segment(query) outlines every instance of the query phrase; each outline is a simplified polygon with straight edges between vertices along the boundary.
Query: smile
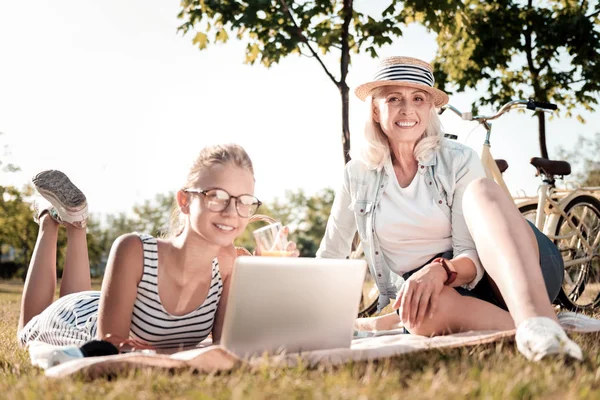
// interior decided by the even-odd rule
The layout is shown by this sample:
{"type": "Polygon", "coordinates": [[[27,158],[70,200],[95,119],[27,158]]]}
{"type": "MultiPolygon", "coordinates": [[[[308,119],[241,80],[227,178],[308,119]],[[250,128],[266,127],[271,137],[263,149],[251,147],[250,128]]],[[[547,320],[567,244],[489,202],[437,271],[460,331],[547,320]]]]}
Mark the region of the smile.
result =
{"type": "Polygon", "coordinates": [[[223,231],[227,231],[228,232],[234,230],[234,228],[233,227],[221,224],[214,224],[217,228],[223,231]]]}
{"type": "Polygon", "coordinates": [[[399,121],[394,124],[402,128],[409,128],[413,127],[418,123],[415,121],[399,121]]]}

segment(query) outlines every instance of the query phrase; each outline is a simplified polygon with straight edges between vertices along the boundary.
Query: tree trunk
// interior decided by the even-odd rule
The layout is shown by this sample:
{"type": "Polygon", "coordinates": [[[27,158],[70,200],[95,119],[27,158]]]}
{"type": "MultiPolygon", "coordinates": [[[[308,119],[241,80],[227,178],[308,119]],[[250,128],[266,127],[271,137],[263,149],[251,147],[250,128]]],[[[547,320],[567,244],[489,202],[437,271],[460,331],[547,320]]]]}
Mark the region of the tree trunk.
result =
{"type": "Polygon", "coordinates": [[[350,161],[350,140],[349,117],[349,88],[346,82],[350,60],[350,44],[349,46],[350,34],[349,29],[353,14],[353,0],[343,0],[343,13],[344,21],[342,25],[341,46],[340,79],[338,86],[341,95],[342,103],[342,140],[344,163],[345,164],[350,161]]]}
{"type": "Polygon", "coordinates": [[[331,74],[311,44],[304,35],[302,30],[296,22],[286,0],[278,0],[284,11],[290,18],[295,28],[294,32],[297,36],[307,47],[313,56],[320,64],[328,76],[340,91],[342,102],[342,140],[344,164],[350,161],[350,140],[349,117],[349,89],[346,83],[350,61],[350,25],[354,16],[353,9],[353,0],[343,0],[343,6],[342,10],[343,20],[341,31],[340,42],[341,51],[340,58],[340,77],[339,81],[331,74]]]}
{"type": "MultiPolygon", "coordinates": [[[[528,12],[527,23],[524,33],[525,45],[525,52],[528,66],[531,77],[531,83],[535,97],[533,100],[547,102],[548,100],[547,91],[542,88],[540,80],[540,70],[544,68],[535,65],[534,58],[534,50],[535,46],[533,43],[534,30],[533,29],[534,22],[531,16],[535,11],[533,8],[533,0],[528,0],[527,7],[527,14],[528,12]]],[[[546,145],[545,124],[545,116],[543,112],[537,112],[538,120],[539,142],[542,159],[543,158],[548,159],[548,154],[546,145]]]]}
{"type": "Polygon", "coordinates": [[[349,88],[345,82],[342,82],[340,86],[340,91],[342,102],[342,144],[343,148],[344,164],[348,163],[350,160],[350,140],[349,117],[349,88]]]}
{"type": "Polygon", "coordinates": [[[547,150],[546,141],[545,117],[545,113],[541,111],[537,113],[538,120],[539,136],[539,140],[541,155],[542,158],[549,159],[547,150]]]}

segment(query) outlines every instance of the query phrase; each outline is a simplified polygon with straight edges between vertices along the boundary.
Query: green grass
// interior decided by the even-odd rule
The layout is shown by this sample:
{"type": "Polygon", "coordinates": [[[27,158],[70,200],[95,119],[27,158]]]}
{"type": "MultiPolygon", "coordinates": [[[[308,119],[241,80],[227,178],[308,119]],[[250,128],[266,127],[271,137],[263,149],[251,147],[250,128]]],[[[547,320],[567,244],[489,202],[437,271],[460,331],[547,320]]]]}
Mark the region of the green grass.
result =
{"type": "Polygon", "coordinates": [[[72,377],[58,380],[46,379],[41,371],[31,366],[27,352],[18,346],[15,339],[22,286],[16,282],[0,282],[0,398],[19,399],[57,398],[73,399],[86,398],[119,399],[181,398],[216,399],[232,398],[236,399],[259,398],[361,399],[450,398],[487,398],[494,399],[517,398],[600,398],[600,367],[599,334],[572,335],[585,351],[585,361],[581,363],[560,359],[545,360],[539,363],[528,362],[516,350],[513,343],[506,341],[489,345],[457,349],[430,350],[376,362],[353,363],[338,367],[318,368],[295,367],[287,368],[258,367],[253,369],[243,367],[229,373],[209,374],[195,374],[189,371],[172,373],[160,370],[139,370],[111,379],[86,380],[82,377],[72,377]]]}

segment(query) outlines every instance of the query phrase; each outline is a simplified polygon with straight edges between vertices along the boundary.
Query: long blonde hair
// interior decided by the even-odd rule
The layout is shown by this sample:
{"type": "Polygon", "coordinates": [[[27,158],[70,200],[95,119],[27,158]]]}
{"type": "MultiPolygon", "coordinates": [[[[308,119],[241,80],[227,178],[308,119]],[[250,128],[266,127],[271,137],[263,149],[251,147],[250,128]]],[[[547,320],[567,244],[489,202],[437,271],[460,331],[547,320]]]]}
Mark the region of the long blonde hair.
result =
{"type": "MultiPolygon", "coordinates": [[[[243,148],[236,144],[222,144],[203,148],[194,162],[187,176],[186,183],[182,186],[182,190],[192,188],[197,182],[202,172],[216,165],[224,165],[229,164],[249,171],[254,175],[253,165],[251,159],[243,148]]],[[[182,233],[185,226],[185,221],[176,200],[174,206],[170,220],[170,224],[168,232],[166,236],[171,237],[177,236],[182,233]]]]}
{"type": "MultiPolygon", "coordinates": [[[[380,170],[391,156],[388,138],[383,132],[379,123],[375,121],[373,113],[374,102],[379,98],[385,87],[380,87],[373,90],[366,99],[368,110],[367,120],[365,124],[364,133],[365,142],[358,150],[355,154],[355,157],[363,161],[369,168],[380,170]]],[[[422,136],[418,141],[414,151],[414,156],[416,160],[421,161],[427,160],[439,147],[442,134],[442,125],[435,107],[431,107],[428,126],[422,136]]]]}

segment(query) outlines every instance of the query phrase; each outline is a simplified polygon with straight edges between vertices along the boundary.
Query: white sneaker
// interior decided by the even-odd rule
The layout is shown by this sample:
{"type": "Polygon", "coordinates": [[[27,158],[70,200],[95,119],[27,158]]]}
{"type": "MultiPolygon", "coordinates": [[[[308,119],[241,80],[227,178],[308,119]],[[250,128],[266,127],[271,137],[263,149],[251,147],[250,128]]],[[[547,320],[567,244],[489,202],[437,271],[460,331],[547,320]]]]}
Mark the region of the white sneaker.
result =
{"type": "Polygon", "coordinates": [[[568,311],[563,311],[558,313],[557,317],[561,325],[565,326],[578,332],[596,332],[600,331],[600,320],[587,316],[586,315],[568,311]]]}
{"type": "Polygon", "coordinates": [[[518,350],[528,359],[534,361],[538,361],[547,356],[553,354],[564,354],[582,361],[583,357],[581,348],[569,338],[561,326],[549,317],[534,317],[526,320],[519,325],[516,332],[516,342],[518,350]]]}
{"type": "Polygon", "coordinates": [[[32,182],[38,191],[54,208],[59,218],[62,223],[68,223],[80,228],[84,228],[87,224],[87,203],[85,195],[73,184],[65,174],[57,170],[49,170],[41,172],[32,178],[32,182]]]}

